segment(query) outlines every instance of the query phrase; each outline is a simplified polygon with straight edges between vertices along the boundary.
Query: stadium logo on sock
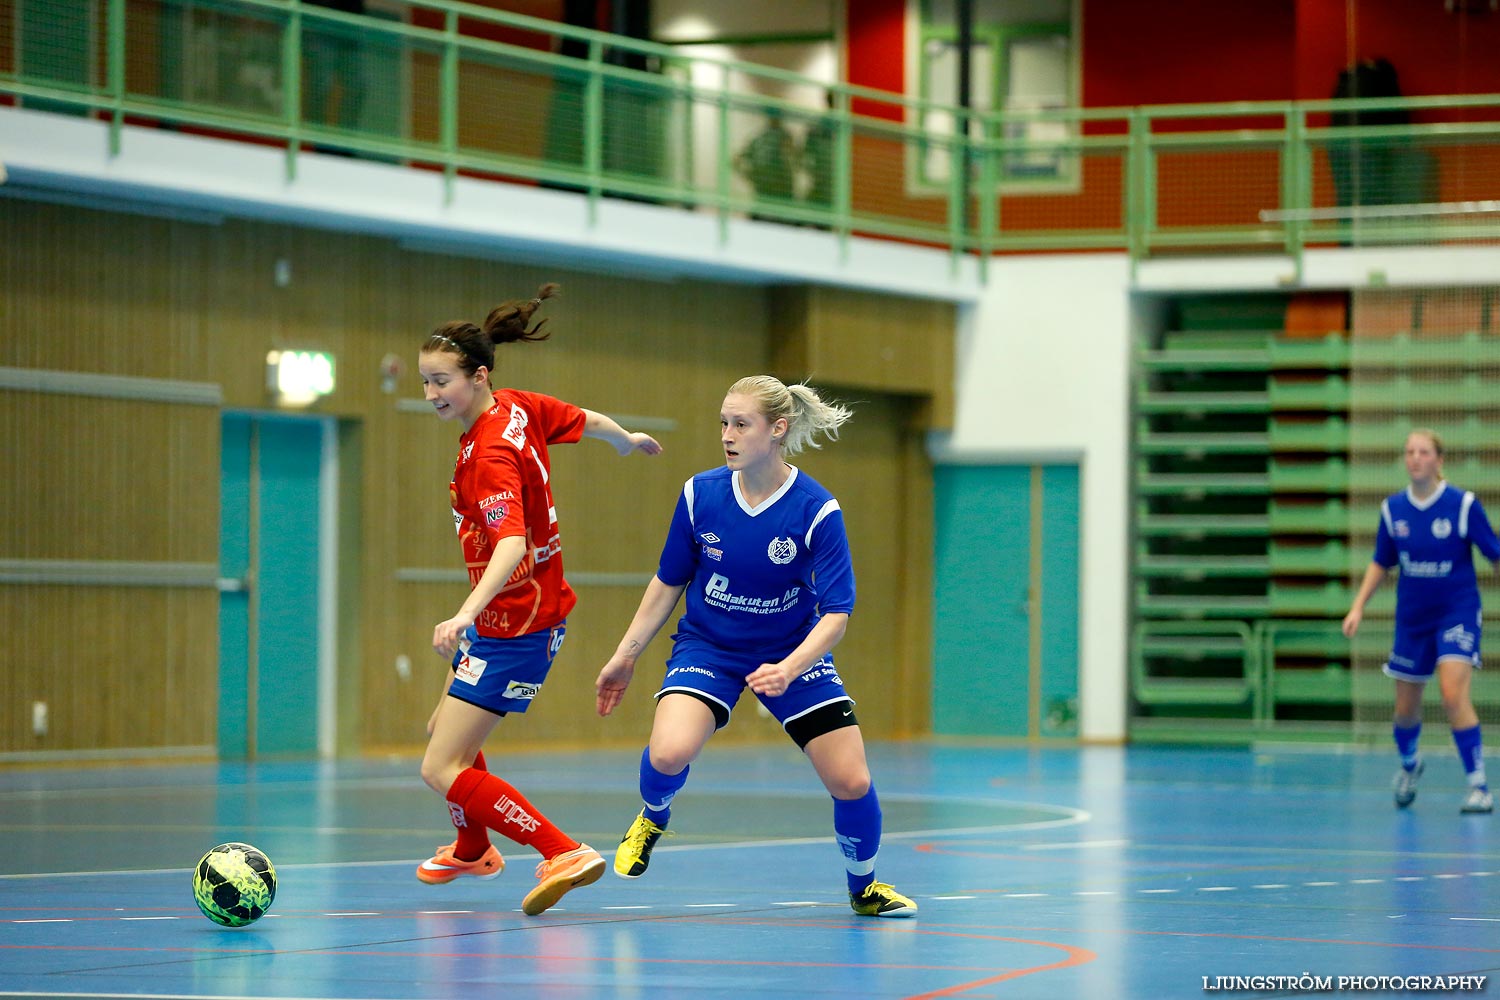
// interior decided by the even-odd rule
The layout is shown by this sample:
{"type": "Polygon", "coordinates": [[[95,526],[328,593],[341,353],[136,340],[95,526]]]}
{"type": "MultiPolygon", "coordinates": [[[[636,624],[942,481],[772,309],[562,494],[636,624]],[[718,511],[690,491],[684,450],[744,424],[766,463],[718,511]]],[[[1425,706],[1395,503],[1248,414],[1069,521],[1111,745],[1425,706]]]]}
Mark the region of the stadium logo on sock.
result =
{"type": "Polygon", "coordinates": [[[535,831],[539,825],[539,821],[507,797],[503,795],[496,802],[493,808],[505,821],[514,825],[529,833],[535,831]]]}

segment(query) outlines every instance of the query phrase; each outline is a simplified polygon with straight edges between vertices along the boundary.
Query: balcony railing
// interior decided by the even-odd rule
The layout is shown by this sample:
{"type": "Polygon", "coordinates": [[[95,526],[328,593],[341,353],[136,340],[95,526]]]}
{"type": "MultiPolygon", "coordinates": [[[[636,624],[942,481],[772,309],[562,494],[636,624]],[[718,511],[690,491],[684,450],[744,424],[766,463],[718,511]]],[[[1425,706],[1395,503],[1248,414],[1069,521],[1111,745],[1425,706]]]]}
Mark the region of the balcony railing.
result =
{"type": "Polygon", "coordinates": [[[1500,236],[1500,95],[1330,102],[1252,103],[1032,111],[978,115],[887,92],[815,81],[766,67],[685,57],[674,48],[444,0],[409,0],[400,17],[351,15],[297,0],[10,0],[0,8],[0,103],[106,119],[115,153],[128,123],[276,144],[284,149],[287,176],[295,179],[300,152],[315,148],[442,172],[449,185],[461,174],[575,190],[590,198],[623,197],[718,213],[725,240],[734,215],[825,228],[842,240],[858,234],[944,247],[955,257],[1020,251],[1114,249],[1142,258],[1178,252],[1278,252],[1298,260],[1309,246],[1491,241],[1500,236]],[[746,153],[774,118],[788,139],[746,153]],[[945,132],[918,129],[917,122],[944,122],[945,132]]]}

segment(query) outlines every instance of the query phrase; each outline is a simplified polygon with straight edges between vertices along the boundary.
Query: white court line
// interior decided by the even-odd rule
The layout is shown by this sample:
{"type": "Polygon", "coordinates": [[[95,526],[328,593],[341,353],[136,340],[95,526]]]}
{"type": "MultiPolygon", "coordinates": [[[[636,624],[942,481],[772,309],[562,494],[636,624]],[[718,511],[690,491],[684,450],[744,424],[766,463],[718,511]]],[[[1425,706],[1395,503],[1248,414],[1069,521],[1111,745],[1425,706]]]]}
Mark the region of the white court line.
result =
{"type": "Polygon", "coordinates": [[[1500,922],[1500,918],[1476,917],[1450,917],[1449,919],[1454,921],[1477,922],[1500,922]]]}
{"type": "Polygon", "coordinates": [[[1084,841],[1042,844],[1022,845],[1021,849],[1032,851],[1070,849],[1077,848],[1092,848],[1125,846],[1130,844],[1130,840],[1119,839],[1115,840],[1084,841]]]}
{"type": "MultiPolygon", "coordinates": [[[[949,837],[968,837],[986,834],[1002,834],[1083,824],[1091,820],[1093,816],[1087,810],[1047,804],[1004,802],[983,802],[984,805],[1032,809],[1065,814],[1059,819],[965,828],[944,828],[899,832],[883,832],[883,841],[907,839],[949,837]]],[[[657,846],[654,853],[711,851],[791,846],[827,845],[827,834],[816,837],[740,841],[723,843],[657,846]]],[[[179,873],[191,868],[181,868],[0,874],[0,880],[73,877],[152,875],[179,873]]],[[[398,859],[379,861],[328,862],[276,865],[278,872],[310,868],[329,869],[407,865],[421,859],[398,859]]],[[[933,801],[943,802],[952,801],[934,796],[933,801]]]]}
{"type": "Polygon", "coordinates": [[[53,998],[94,998],[98,1000],[379,1000],[377,998],[323,997],[303,996],[269,996],[265,994],[243,995],[219,994],[205,995],[197,994],[128,993],[17,991],[0,991],[0,997],[53,998]]]}

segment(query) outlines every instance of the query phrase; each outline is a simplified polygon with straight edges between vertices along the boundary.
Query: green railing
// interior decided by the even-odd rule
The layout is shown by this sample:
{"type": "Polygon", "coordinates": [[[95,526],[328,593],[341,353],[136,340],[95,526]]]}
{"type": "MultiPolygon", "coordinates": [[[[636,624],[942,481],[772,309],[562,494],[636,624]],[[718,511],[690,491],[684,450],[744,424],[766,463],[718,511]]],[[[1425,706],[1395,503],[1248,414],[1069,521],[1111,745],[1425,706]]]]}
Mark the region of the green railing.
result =
{"type": "Polygon", "coordinates": [[[603,196],[631,198],[717,213],[725,239],[736,215],[829,229],[841,240],[866,235],[939,246],[984,261],[995,252],[1118,248],[1138,259],[1180,251],[1285,252],[1297,261],[1307,246],[1495,240],[1500,228],[1500,95],[1373,101],[1216,104],[971,115],[959,109],[856,86],[829,86],[768,67],[684,57],[678,49],[445,0],[409,0],[401,18],[351,15],[296,0],[7,0],[0,8],[0,102],[106,119],[114,153],[128,123],[268,141],[284,147],[287,176],[296,177],[300,152],[311,147],[440,171],[448,184],[468,174],[577,191],[595,208],[603,196]],[[790,136],[779,152],[744,155],[773,116],[790,136]],[[1346,124],[1362,117],[1401,124],[1346,124]]]}

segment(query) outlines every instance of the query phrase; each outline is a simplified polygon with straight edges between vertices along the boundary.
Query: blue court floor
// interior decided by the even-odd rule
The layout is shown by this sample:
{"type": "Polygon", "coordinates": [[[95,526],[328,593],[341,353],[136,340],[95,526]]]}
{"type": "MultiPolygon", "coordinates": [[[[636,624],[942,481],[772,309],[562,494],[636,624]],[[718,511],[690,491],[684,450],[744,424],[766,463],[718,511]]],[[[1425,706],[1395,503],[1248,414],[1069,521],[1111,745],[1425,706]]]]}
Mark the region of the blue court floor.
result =
{"type": "MultiPolygon", "coordinates": [[[[1330,977],[1407,976],[1488,976],[1480,996],[1500,993],[1500,832],[1495,817],[1460,815],[1461,774],[1456,757],[1433,754],[1413,809],[1395,811],[1388,788],[1394,755],[1300,750],[1133,748],[1036,749],[887,744],[870,747],[887,828],[877,873],[920,903],[913,920],[859,918],[848,909],[828,798],[795,748],[709,748],[674,806],[674,836],[661,842],[648,875],[632,883],[608,875],[536,919],[519,913],[537,856],[515,848],[500,879],[429,887],[414,879],[413,866],[451,836],[444,805],[418,781],[415,759],[274,764],[23,768],[0,771],[0,996],[344,998],[1029,998],[1129,998],[1302,995],[1300,988],[1226,977],[1330,977]],[[220,929],[196,912],[189,871],[206,848],[228,839],[255,843],[276,862],[281,885],[270,915],[245,930],[220,929]]],[[[609,854],[640,805],[634,793],[637,750],[550,755],[512,751],[494,739],[489,762],[568,831],[609,854]]],[[[1358,990],[1364,996],[1421,995],[1409,980],[1403,990],[1358,990]]]]}

